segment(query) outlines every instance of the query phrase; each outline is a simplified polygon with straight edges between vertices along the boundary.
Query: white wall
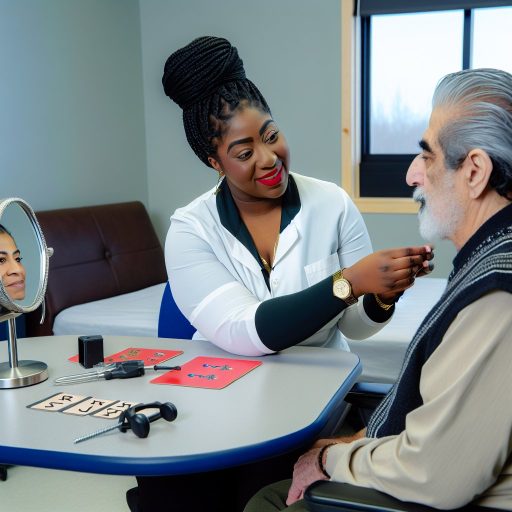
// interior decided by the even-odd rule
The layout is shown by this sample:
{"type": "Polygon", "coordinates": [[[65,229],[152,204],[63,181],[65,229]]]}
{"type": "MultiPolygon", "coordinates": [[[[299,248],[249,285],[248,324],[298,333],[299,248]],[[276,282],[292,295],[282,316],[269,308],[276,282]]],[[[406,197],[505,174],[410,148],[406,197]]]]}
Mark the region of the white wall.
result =
{"type": "Polygon", "coordinates": [[[18,196],[28,201],[35,210],[106,203],[137,199],[147,203],[147,181],[143,108],[139,8],[137,0],[0,0],[0,197],[18,196]]]}

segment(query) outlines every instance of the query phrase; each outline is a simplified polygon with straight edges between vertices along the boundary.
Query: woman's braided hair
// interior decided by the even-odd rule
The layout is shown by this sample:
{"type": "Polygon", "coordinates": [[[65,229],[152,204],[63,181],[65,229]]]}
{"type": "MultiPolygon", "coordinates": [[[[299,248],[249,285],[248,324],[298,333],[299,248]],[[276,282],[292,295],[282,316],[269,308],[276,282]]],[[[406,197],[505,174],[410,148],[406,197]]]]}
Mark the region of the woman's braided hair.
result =
{"type": "Polygon", "coordinates": [[[216,139],[222,135],[222,130],[237,108],[243,108],[247,106],[255,107],[264,112],[271,112],[264,98],[256,86],[246,77],[243,62],[238,55],[237,49],[225,39],[211,36],[204,36],[198,38],[169,56],[165,64],[162,82],[165,94],[183,109],[183,121],[187,139],[192,149],[203,163],[210,167],[208,156],[215,155],[217,148],[216,139]]]}

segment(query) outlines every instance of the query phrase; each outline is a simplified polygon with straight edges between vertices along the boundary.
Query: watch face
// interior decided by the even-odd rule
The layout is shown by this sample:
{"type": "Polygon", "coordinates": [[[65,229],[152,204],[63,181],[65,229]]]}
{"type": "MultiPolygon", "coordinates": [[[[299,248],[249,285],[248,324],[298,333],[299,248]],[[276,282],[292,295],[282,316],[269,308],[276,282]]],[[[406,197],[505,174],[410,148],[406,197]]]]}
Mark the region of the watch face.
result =
{"type": "Polygon", "coordinates": [[[351,288],[348,282],[344,279],[337,279],[333,285],[333,289],[334,295],[342,299],[345,299],[351,295],[351,288]]]}

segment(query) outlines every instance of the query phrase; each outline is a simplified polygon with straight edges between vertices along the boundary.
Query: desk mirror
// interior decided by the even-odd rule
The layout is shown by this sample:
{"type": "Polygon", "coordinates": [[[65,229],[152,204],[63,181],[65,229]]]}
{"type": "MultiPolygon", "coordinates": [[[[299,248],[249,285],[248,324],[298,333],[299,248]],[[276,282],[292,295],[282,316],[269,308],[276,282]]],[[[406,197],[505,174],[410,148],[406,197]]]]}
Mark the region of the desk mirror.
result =
{"type": "Polygon", "coordinates": [[[6,321],[8,325],[8,348],[9,362],[0,362],[0,389],[21,387],[36,384],[48,378],[47,365],[43,362],[28,360],[18,360],[15,317],[33,311],[43,302],[47,284],[49,255],[51,251],[47,248],[41,228],[31,207],[23,200],[19,198],[0,199],[0,322],[6,321]]]}

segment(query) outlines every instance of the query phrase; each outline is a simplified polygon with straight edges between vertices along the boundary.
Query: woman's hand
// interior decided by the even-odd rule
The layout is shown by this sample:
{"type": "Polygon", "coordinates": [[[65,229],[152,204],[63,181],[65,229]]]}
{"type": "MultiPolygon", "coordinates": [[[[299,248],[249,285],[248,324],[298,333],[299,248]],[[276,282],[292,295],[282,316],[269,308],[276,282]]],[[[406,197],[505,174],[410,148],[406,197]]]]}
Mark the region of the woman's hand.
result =
{"type": "Polygon", "coordinates": [[[371,254],[351,266],[344,269],[343,274],[351,284],[353,294],[358,297],[367,293],[375,293],[385,302],[392,302],[391,298],[399,294],[412,285],[417,274],[429,273],[429,261],[434,257],[430,246],[421,246],[382,250],[371,254]]]}

